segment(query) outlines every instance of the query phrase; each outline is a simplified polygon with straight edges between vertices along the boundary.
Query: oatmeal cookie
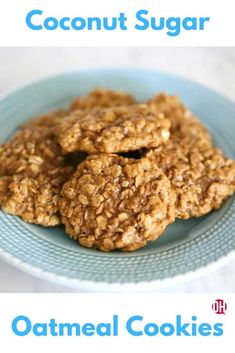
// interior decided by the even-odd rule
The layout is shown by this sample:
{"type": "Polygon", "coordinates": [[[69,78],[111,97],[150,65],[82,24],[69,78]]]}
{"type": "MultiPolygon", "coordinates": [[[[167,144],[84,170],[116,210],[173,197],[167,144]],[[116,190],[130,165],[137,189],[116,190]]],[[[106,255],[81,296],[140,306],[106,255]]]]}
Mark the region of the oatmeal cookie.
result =
{"type": "Polygon", "coordinates": [[[56,125],[60,122],[62,118],[68,115],[68,111],[64,109],[58,109],[60,110],[56,110],[48,112],[47,114],[41,115],[35,118],[31,119],[25,123],[22,127],[23,129],[26,128],[26,129],[39,127],[48,128],[55,128],[56,125]]]}
{"type": "Polygon", "coordinates": [[[70,237],[80,242],[84,247],[94,247],[106,252],[118,249],[125,251],[133,251],[146,245],[147,242],[158,238],[169,223],[173,222],[175,218],[175,194],[171,187],[170,182],[157,166],[145,158],[138,160],[125,158],[110,154],[101,154],[90,156],[78,166],[77,170],[70,180],[63,186],[62,195],[59,206],[63,222],[70,237]]]}
{"type": "Polygon", "coordinates": [[[190,115],[192,116],[187,116],[180,118],[182,119],[175,120],[174,125],[175,126],[170,129],[171,136],[171,140],[177,143],[182,140],[185,145],[187,144],[190,146],[208,146],[212,147],[213,145],[212,137],[209,132],[207,128],[199,121],[197,117],[190,115]]]}
{"type": "Polygon", "coordinates": [[[177,217],[185,219],[192,217],[198,217],[209,213],[211,210],[219,208],[224,200],[234,192],[235,176],[235,165],[233,161],[225,157],[219,149],[213,147],[213,143],[212,138],[204,125],[195,117],[190,113],[177,97],[164,94],[160,94],[150,101],[151,108],[166,115],[171,120],[170,139],[166,144],[144,154],[148,158],[155,162],[169,178],[176,192],[176,213],[177,217]]]}
{"type": "Polygon", "coordinates": [[[3,203],[6,197],[9,185],[12,179],[12,177],[8,176],[3,176],[5,177],[0,177],[0,208],[3,203]]]}
{"type": "Polygon", "coordinates": [[[160,93],[151,99],[148,103],[151,110],[158,114],[162,114],[170,120],[171,126],[170,131],[173,139],[177,133],[177,138],[186,138],[190,141],[191,138],[199,140],[204,140],[208,143],[212,144],[212,139],[210,134],[207,129],[198,118],[194,116],[192,112],[185,106],[177,96],[173,95],[169,95],[166,93],[160,93]]]}
{"type": "Polygon", "coordinates": [[[176,135],[164,146],[147,152],[146,157],[155,162],[167,176],[171,182],[176,194],[176,217],[184,219],[205,215],[211,211],[220,207],[223,201],[235,191],[235,162],[225,157],[219,149],[213,147],[209,140],[201,138],[197,139],[189,136],[181,139],[176,135]]]}
{"type": "Polygon", "coordinates": [[[58,202],[60,193],[62,186],[69,178],[76,169],[75,161],[80,162],[78,156],[68,157],[63,156],[61,148],[57,142],[52,125],[46,123],[44,127],[39,118],[16,133],[12,139],[0,146],[0,204],[3,211],[22,217],[26,222],[38,224],[45,226],[53,226],[60,223],[60,217],[58,209],[58,202]]]}
{"type": "Polygon", "coordinates": [[[161,114],[152,113],[147,104],[139,104],[141,105],[126,106],[110,108],[97,108],[87,113],[80,110],[75,111],[61,122],[57,129],[58,139],[59,143],[66,152],[81,151],[85,151],[89,153],[106,152],[104,153],[126,152],[144,147],[156,147],[162,143],[166,142],[169,137],[170,122],[161,114]]]}
{"type": "Polygon", "coordinates": [[[171,127],[174,131],[176,129],[181,119],[182,119],[186,117],[192,116],[192,114],[188,108],[182,103],[178,97],[174,95],[170,95],[164,92],[155,96],[148,102],[150,109],[151,110],[158,114],[163,114],[170,120],[171,124],[171,127]]]}
{"type": "Polygon", "coordinates": [[[62,156],[61,149],[55,138],[53,130],[41,127],[33,128],[26,128],[17,132],[11,140],[0,146],[0,176],[8,175],[12,175],[20,173],[26,173],[29,175],[36,175],[46,169],[63,165],[64,156],[62,156]]]}
{"type": "MultiPolygon", "coordinates": [[[[7,213],[19,216],[25,221],[29,223],[39,224],[43,226],[54,226],[60,224],[60,216],[58,207],[58,203],[62,186],[68,179],[71,174],[70,166],[66,168],[52,169],[47,172],[49,173],[41,173],[33,177],[28,176],[24,174],[18,174],[8,178],[7,183],[8,181],[7,187],[4,191],[5,193],[1,205],[3,211],[7,213]]],[[[1,190],[1,178],[0,180],[0,192],[1,190]]],[[[0,202],[1,200],[1,193],[0,195],[0,202]]]]}
{"type": "Polygon", "coordinates": [[[96,89],[91,92],[86,96],[82,96],[78,97],[72,102],[71,106],[71,110],[78,110],[76,109],[85,110],[89,110],[95,107],[110,107],[126,105],[131,105],[135,103],[135,101],[133,97],[129,94],[120,91],[116,91],[105,89],[103,89],[99,88],[101,89],[96,89]]]}

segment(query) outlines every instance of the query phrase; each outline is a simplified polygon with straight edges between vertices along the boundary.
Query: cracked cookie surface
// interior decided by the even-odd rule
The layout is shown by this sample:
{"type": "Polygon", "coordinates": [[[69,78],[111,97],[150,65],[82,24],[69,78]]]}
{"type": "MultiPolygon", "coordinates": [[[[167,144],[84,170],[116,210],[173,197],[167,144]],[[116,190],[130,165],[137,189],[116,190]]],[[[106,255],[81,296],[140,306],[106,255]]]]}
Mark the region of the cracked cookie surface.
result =
{"type": "Polygon", "coordinates": [[[98,248],[103,251],[118,249],[125,251],[133,251],[145,245],[149,241],[154,240],[160,236],[168,224],[173,222],[175,218],[175,195],[167,178],[155,165],[145,158],[139,160],[129,159],[110,154],[101,154],[90,156],[78,166],[77,170],[70,180],[63,187],[61,200],[59,204],[63,222],[70,237],[80,242],[82,246],[98,248]]]}
{"type": "Polygon", "coordinates": [[[116,107],[101,109],[97,108],[87,113],[80,110],[75,111],[62,121],[57,130],[58,140],[63,149],[67,152],[80,151],[84,151],[91,153],[103,152],[107,153],[126,152],[138,149],[144,147],[148,148],[157,146],[167,141],[169,137],[169,132],[170,124],[169,120],[162,115],[151,112],[147,104],[141,104],[140,105],[116,107]]]}

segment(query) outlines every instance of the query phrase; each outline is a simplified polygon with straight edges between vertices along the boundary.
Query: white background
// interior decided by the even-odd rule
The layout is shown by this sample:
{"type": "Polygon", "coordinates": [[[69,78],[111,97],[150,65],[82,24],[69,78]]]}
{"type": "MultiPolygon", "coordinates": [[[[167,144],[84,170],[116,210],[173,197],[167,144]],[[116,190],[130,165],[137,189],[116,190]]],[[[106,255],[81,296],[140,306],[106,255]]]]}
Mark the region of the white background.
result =
{"type": "Polygon", "coordinates": [[[120,45],[125,46],[183,46],[220,46],[222,45],[231,46],[235,45],[234,26],[234,0],[151,0],[65,0],[67,1],[49,0],[44,1],[36,0],[9,0],[5,1],[1,0],[0,2],[4,3],[0,12],[0,45],[13,46],[20,46],[24,45],[31,46],[102,46],[107,45],[116,46],[120,45]],[[120,12],[124,12],[128,18],[129,28],[127,31],[64,31],[60,30],[50,31],[36,31],[30,30],[25,23],[26,14],[35,9],[43,10],[45,18],[51,16],[59,18],[66,16],[73,17],[81,16],[84,17],[105,16],[112,17],[118,16],[120,12]],[[145,9],[149,11],[150,16],[155,17],[211,17],[210,22],[207,23],[204,31],[183,31],[178,37],[170,37],[166,35],[166,31],[138,31],[133,29],[136,23],[135,16],[136,12],[141,9],[145,9]]]}
{"type": "MultiPolygon", "coordinates": [[[[216,90],[235,101],[235,48],[229,48],[124,48],[34,48],[0,48],[0,94],[3,94],[17,86],[45,76],[61,72],[90,67],[118,66],[143,67],[175,73],[201,82],[216,90]]],[[[235,292],[235,260],[224,267],[194,280],[186,281],[182,284],[174,285],[160,291],[179,292],[235,292]]],[[[0,292],[60,292],[73,291],[67,288],[34,278],[19,271],[0,261],[0,292]]]]}
{"type": "MultiPolygon", "coordinates": [[[[139,353],[146,352],[152,353],[161,352],[203,353],[207,351],[215,353],[225,352],[234,353],[234,345],[235,307],[232,295],[223,295],[221,299],[225,300],[227,304],[227,310],[225,315],[218,315],[213,312],[211,305],[218,298],[217,294],[205,295],[157,295],[143,295],[137,294],[133,295],[90,295],[86,294],[82,295],[69,294],[53,295],[2,295],[0,306],[1,313],[0,322],[0,350],[5,353],[20,352],[28,353],[55,352],[85,353],[96,352],[108,353],[133,352],[139,353]],[[30,318],[33,324],[47,322],[53,317],[57,323],[72,323],[76,322],[82,324],[89,322],[96,324],[102,322],[107,323],[111,321],[114,314],[119,315],[119,337],[101,337],[97,336],[87,337],[51,337],[36,337],[32,335],[24,337],[18,337],[12,334],[11,329],[12,320],[19,315],[25,315],[30,318]],[[183,323],[192,322],[191,317],[196,315],[198,324],[206,322],[212,325],[216,323],[224,323],[224,335],[219,337],[210,336],[206,337],[199,336],[195,337],[157,336],[149,337],[145,336],[135,337],[128,334],[125,329],[126,321],[133,315],[143,315],[145,324],[152,322],[160,325],[166,322],[175,323],[177,314],[181,314],[183,323]]],[[[133,327],[137,329],[142,329],[140,324],[136,323],[133,327]]]]}

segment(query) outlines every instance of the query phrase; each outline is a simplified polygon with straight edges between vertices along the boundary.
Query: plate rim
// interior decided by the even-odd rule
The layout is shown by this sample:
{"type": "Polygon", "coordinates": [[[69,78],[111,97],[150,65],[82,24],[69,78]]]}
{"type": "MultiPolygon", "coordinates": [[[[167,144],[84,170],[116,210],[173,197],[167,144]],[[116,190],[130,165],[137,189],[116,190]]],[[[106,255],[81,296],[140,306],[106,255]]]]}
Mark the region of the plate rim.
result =
{"type": "MultiPolygon", "coordinates": [[[[193,270],[185,273],[156,280],[144,281],[140,281],[137,283],[121,283],[115,282],[111,283],[107,282],[97,282],[90,280],[85,280],[77,278],[70,278],[63,275],[58,275],[52,272],[43,270],[38,267],[29,264],[12,255],[0,248],[0,258],[9,264],[20,270],[44,280],[52,282],[76,289],[101,292],[106,291],[110,292],[115,291],[153,291],[157,289],[164,288],[192,279],[197,278],[220,267],[225,265],[235,259],[235,250],[233,250],[206,265],[199,266],[193,270]]],[[[11,88],[0,95],[0,104],[12,95],[16,94],[23,90],[35,85],[39,85],[55,79],[62,79],[68,75],[90,74],[93,72],[105,72],[128,73],[126,74],[135,73],[139,75],[145,73],[157,75],[157,74],[164,75],[175,80],[179,79],[179,80],[187,82],[190,84],[202,87],[224,100],[224,102],[235,107],[234,104],[235,102],[218,91],[197,80],[194,80],[183,76],[168,72],[151,69],[141,68],[132,68],[127,66],[123,67],[109,67],[105,67],[89,68],[60,72],[27,82],[27,83],[11,88]]]]}
{"type": "Polygon", "coordinates": [[[177,80],[178,79],[189,83],[198,85],[206,89],[211,91],[215,94],[219,96],[229,104],[235,105],[235,100],[234,100],[222,93],[221,93],[216,89],[196,79],[189,78],[183,75],[180,75],[163,70],[157,70],[140,67],[134,68],[130,66],[122,66],[124,67],[116,66],[118,67],[112,66],[102,66],[95,68],[87,68],[74,70],[62,71],[57,71],[59,72],[43,76],[37,79],[33,79],[21,84],[17,85],[17,84],[10,88],[5,90],[6,91],[0,94],[0,103],[11,95],[15,94],[34,85],[44,83],[53,79],[65,77],[69,75],[78,74],[84,74],[88,73],[89,74],[93,72],[101,71],[106,72],[110,71],[114,72],[126,72],[127,74],[132,73],[139,73],[158,74],[166,76],[171,77],[177,80]]]}
{"type": "Polygon", "coordinates": [[[82,291],[105,292],[152,292],[186,282],[200,277],[222,267],[235,260],[235,250],[231,250],[227,255],[224,255],[215,261],[211,262],[205,266],[201,266],[191,271],[171,277],[169,277],[162,279],[147,281],[143,281],[126,283],[112,282],[114,283],[104,282],[98,282],[87,280],[71,278],[62,275],[58,275],[52,272],[46,271],[28,264],[25,262],[20,260],[16,257],[0,249],[0,258],[4,260],[8,264],[13,266],[14,268],[39,279],[61,285],[71,289],[73,288],[82,291]]]}

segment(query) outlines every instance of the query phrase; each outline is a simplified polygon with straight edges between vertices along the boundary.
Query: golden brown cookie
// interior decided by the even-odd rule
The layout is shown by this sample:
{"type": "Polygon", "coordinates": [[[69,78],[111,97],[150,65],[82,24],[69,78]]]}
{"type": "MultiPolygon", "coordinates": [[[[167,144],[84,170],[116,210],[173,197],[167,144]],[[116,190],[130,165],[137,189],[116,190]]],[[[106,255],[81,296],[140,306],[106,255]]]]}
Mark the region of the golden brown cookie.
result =
{"type": "Polygon", "coordinates": [[[63,119],[57,130],[58,138],[59,143],[66,152],[81,151],[85,151],[89,153],[106,152],[104,153],[126,152],[138,149],[144,147],[157,147],[162,143],[166,142],[169,137],[170,122],[161,114],[156,114],[150,111],[148,105],[144,104],[138,105],[99,109],[94,109],[88,113],[79,110],[72,113],[68,117],[63,119]]]}
{"type": "Polygon", "coordinates": [[[159,114],[163,114],[169,119],[171,123],[170,132],[170,137],[169,141],[174,141],[175,144],[181,141],[184,145],[203,145],[212,146],[212,137],[207,129],[188,109],[180,100],[177,96],[169,95],[165,93],[160,93],[162,94],[157,95],[151,100],[149,102],[150,109],[159,114]]]}
{"type": "Polygon", "coordinates": [[[30,175],[35,175],[45,170],[63,165],[64,157],[62,156],[61,149],[54,135],[53,129],[51,129],[40,127],[34,129],[26,128],[17,132],[10,141],[7,142],[0,146],[0,175],[11,175],[24,172],[30,175]]]}
{"type": "MultiPolygon", "coordinates": [[[[71,174],[71,170],[68,166],[67,168],[58,168],[58,170],[50,170],[47,174],[44,172],[32,177],[22,174],[18,174],[11,177],[11,181],[7,186],[1,206],[3,211],[7,213],[19,216],[25,221],[29,223],[39,224],[46,227],[60,224],[60,216],[58,208],[58,203],[62,186],[71,174]]],[[[0,184],[1,186],[1,179],[0,184]]]]}
{"type": "Polygon", "coordinates": [[[235,162],[223,156],[220,150],[213,147],[211,136],[208,131],[200,121],[195,117],[189,114],[184,113],[183,105],[178,100],[178,108],[176,109],[177,102],[172,98],[175,103],[174,109],[168,111],[168,118],[172,121],[171,133],[171,137],[165,145],[149,151],[144,155],[155,163],[168,177],[176,193],[176,217],[186,219],[192,217],[198,217],[209,213],[211,210],[219,208],[224,200],[235,191],[235,162]]]}
{"type": "MultiPolygon", "coordinates": [[[[64,156],[54,134],[55,126],[60,118],[58,114],[53,113],[33,120],[16,133],[11,140],[0,146],[0,203],[2,210],[8,213],[20,216],[27,222],[39,224],[45,226],[53,226],[60,223],[60,216],[58,210],[58,200],[62,186],[69,178],[76,168],[74,161],[75,157],[73,155],[73,164],[69,157],[64,156]]],[[[77,156],[76,156],[77,163],[81,162],[77,156]]]]}
{"type": "Polygon", "coordinates": [[[164,92],[154,96],[148,103],[151,110],[152,110],[157,114],[163,114],[170,120],[172,129],[175,130],[181,119],[187,117],[192,116],[192,114],[188,108],[184,105],[176,95],[170,95],[164,92]]]}
{"type": "Polygon", "coordinates": [[[24,124],[22,127],[23,129],[26,128],[28,129],[29,128],[41,127],[46,128],[52,128],[54,129],[56,125],[60,122],[62,118],[68,115],[68,111],[64,109],[60,109],[58,110],[54,110],[47,113],[48,114],[41,115],[35,118],[31,119],[25,123],[24,124]]]}
{"type": "Polygon", "coordinates": [[[0,175],[0,208],[1,206],[4,201],[6,197],[9,185],[12,179],[13,178],[9,176],[5,176],[1,177],[0,175]]]}
{"type": "Polygon", "coordinates": [[[61,200],[59,204],[62,220],[70,237],[80,242],[84,247],[94,247],[104,251],[119,249],[123,251],[133,251],[144,246],[149,241],[157,239],[163,232],[167,225],[175,220],[175,195],[166,176],[162,173],[158,167],[145,158],[139,160],[129,159],[110,154],[100,154],[90,156],[78,166],[77,170],[70,180],[63,187],[61,200]]]}
{"type": "Polygon", "coordinates": [[[75,99],[72,103],[71,106],[71,110],[78,110],[76,109],[85,110],[89,110],[95,107],[110,107],[135,104],[135,101],[133,97],[129,94],[125,93],[121,91],[115,91],[102,88],[100,88],[92,91],[86,96],[80,96],[75,99]]]}

